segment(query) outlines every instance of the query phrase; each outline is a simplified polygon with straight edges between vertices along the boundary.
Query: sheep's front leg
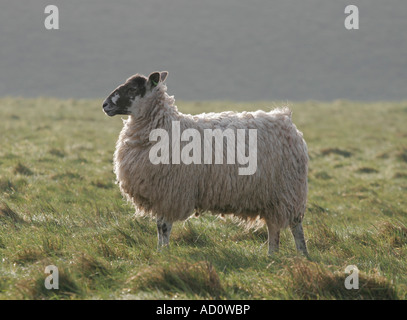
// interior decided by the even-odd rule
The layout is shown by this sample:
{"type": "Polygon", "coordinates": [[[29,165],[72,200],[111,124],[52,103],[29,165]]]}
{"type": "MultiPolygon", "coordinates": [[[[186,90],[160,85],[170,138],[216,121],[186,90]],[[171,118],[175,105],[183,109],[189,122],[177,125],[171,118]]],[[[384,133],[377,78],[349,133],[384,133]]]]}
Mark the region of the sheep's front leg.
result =
{"type": "Polygon", "coordinates": [[[168,222],[162,218],[158,218],[157,221],[158,241],[158,250],[162,249],[160,248],[165,246],[169,246],[169,241],[170,235],[172,228],[172,222],[168,222]]]}
{"type": "Polygon", "coordinates": [[[279,251],[280,233],[280,228],[274,225],[272,222],[268,221],[267,220],[268,234],[268,246],[269,244],[268,254],[271,255],[279,251]]]}

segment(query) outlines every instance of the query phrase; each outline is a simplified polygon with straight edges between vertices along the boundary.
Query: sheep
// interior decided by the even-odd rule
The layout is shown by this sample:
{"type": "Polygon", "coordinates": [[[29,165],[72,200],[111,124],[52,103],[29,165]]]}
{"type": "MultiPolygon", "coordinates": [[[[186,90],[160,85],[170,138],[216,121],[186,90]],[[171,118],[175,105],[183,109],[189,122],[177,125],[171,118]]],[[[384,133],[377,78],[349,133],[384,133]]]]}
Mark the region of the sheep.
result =
{"type": "Polygon", "coordinates": [[[291,111],[287,108],[275,109],[269,112],[262,111],[237,113],[233,112],[211,113],[195,115],[183,114],[176,108],[174,96],[168,96],[165,82],[168,72],[152,72],[148,77],[137,73],[115,89],[103,102],[103,110],[108,116],[121,115],[129,115],[122,121],[124,125],[119,136],[114,154],[114,169],[119,187],[124,197],[134,205],[138,214],[156,217],[158,240],[158,248],[168,246],[173,222],[187,220],[193,213],[206,211],[216,214],[224,215],[231,214],[251,226],[257,221],[267,225],[268,233],[268,255],[279,251],[280,233],[281,228],[290,227],[298,252],[308,256],[302,224],[306,207],[307,198],[308,150],[302,134],[292,122],[291,111]],[[220,139],[211,145],[213,136],[198,148],[183,150],[184,162],[177,158],[176,151],[182,147],[186,148],[192,136],[204,136],[210,130],[221,132],[220,139]],[[253,151],[257,151],[253,172],[241,172],[249,167],[241,167],[241,163],[229,161],[226,156],[243,159],[245,155],[253,151]],[[190,130],[186,138],[169,143],[167,132],[173,136],[190,130]],[[249,138],[240,141],[241,150],[229,149],[230,145],[236,142],[235,135],[239,138],[249,138]],[[256,133],[254,141],[250,140],[250,132],[256,133]],[[206,156],[202,150],[211,151],[206,156]],[[219,153],[221,159],[215,160],[219,153]],[[226,131],[230,134],[222,136],[226,131]]]}

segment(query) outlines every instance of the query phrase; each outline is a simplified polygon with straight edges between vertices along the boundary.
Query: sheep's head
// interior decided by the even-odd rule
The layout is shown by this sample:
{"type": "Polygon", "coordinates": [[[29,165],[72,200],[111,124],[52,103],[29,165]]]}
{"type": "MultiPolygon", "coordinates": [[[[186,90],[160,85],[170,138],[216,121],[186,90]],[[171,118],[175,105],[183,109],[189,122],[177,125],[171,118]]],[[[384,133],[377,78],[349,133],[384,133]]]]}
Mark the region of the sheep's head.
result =
{"type": "Polygon", "coordinates": [[[118,87],[107,97],[103,103],[103,110],[107,115],[112,116],[119,114],[122,115],[128,115],[132,114],[136,111],[138,106],[143,100],[158,84],[166,79],[168,72],[165,71],[161,72],[154,72],[150,74],[148,78],[142,75],[137,74],[131,77],[123,84],[118,87]]]}

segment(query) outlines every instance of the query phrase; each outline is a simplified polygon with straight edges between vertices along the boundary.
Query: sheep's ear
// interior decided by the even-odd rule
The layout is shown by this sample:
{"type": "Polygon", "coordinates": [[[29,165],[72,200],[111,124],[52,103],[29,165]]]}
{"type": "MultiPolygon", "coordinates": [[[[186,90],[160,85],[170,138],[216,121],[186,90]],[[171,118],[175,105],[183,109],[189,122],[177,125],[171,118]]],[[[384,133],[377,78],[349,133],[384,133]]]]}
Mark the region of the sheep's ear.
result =
{"type": "Polygon", "coordinates": [[[165,81],[168,75],[168,71],[162,71],[160,74],[160,79],[163,83],[165,81]]]}
{"type": "Polygon", "coordinates": [[[154,72],[150,74],[148,78],[148,83],[149,83],[151,88],[153,88],[157,86],[160,81],[160,73],[158,72],[154,72]]]}

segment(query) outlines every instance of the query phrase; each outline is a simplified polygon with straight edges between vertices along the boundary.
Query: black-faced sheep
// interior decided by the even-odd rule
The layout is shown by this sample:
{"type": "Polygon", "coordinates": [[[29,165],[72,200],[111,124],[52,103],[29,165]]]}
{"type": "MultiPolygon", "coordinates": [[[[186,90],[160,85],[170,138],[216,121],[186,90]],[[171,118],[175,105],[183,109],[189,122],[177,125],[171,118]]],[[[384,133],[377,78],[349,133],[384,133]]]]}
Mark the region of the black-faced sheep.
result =
{"type": "Polygon", "coordinates": [[[157,218],[158,246],[168,245],[173,222],[185,220],[195,212],[209,211],[215,214],[232,214],[250,223],[259,219],[267,224],[269,239],[269,254],[278,251],[280,228],[290,227],[294,237],[297,250],[307,255],[307,250],[302,225],[307,199],[307,183],[308,161],[307,147],[301,133],[292,122],[290,109],[284,108],[266,112],[262,111],[237,113],[229,112],[202,114],[194,116],[180,113],[175,105],[173,96],[168,96],[165,82],[168,72],[153,72],[147,77],[137,74],[115,89],[103,103],[103,110],[108,115],[129,115],[120,134],[114,155],[114,169],[121,192],[132,202],[141,214],[151,214],[157,218]]]}

